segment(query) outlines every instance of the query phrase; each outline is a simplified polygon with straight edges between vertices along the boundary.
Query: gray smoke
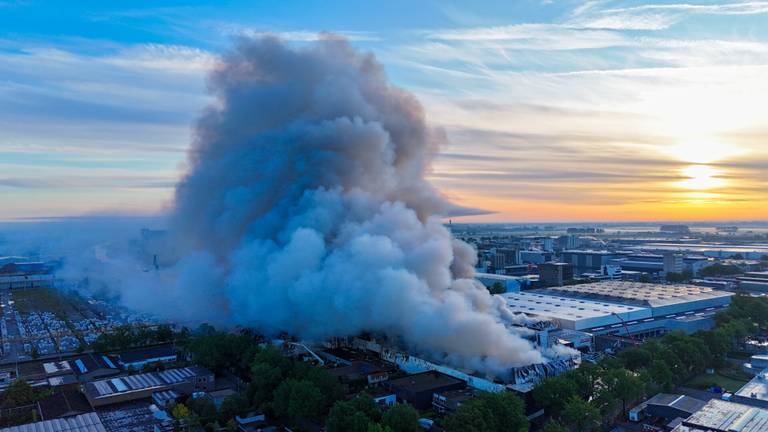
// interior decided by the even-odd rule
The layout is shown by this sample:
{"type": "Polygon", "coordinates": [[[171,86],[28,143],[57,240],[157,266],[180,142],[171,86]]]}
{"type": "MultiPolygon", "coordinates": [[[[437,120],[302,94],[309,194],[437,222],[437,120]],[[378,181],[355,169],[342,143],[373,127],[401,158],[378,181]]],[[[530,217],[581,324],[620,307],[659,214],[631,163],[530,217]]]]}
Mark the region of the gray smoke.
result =
{"type": "Polygon", "coordinates": [[[161,255],[173,263],[158,271],[143,271],[120,250],[101,253],[87,266],[98,270],[99,287],[116,291],[127,306],[175,320],[249,326],[269,335],[285,332],[307,340],[319,340],[368,332],[384,334],[412,350],[458,366],[499,373],[510,367],[543,362],[542,354],[508,327],[522,318],[509,312],[503,299],[492,295],[472,278],[476,254],[470,246],[453,238],[440,219],[456,209],[425,180],[443,135],[427,126],[423,109],[412,95],[391,85],[372,55],[358,53],[342,40],[329,37],[302,47],[290,47],[273,38],[239,41],[211,74],[210,88],[215,100],[198,122],[188,161],[188,172],[177,187],[174,207],[169,217],[169,237],[161,255]]]}
{"type": "MultiPolygon", "coordinates": [[[[290,48],[274,38],[240,41],[213,73],[209,84],[216,101],[200,119],[189,159],[189,173],[178,185],[172,223],[175,238],[185,244],[183,250],[196,250],[197,261],[178,270],[187,280],[184,290],[200,289],[197,280],[212,267],[216,268],[228,307],[226,317],[236,324],[251,326],[270,334],[284,331],[307,339],[318,340],[368,331],[381,332],[404,342],[409,348],[439,356],[449,353],[452,361],[470,367],[498,370],[510,366],[542,362],[541,354],[504,325],[513,318],[501,298],[489,295],[486,289],[472,279],[476,253],[469,246],[453,238],[440,219],[452,206],[424,179],[443,136],[427,126],[422,107],[412,95],[391,85],[372,55],[358,53],[342,40],[327,38],[304,48],[290,48]]],[[[200,281],[211,287],[210,276],[200,281]]]]}

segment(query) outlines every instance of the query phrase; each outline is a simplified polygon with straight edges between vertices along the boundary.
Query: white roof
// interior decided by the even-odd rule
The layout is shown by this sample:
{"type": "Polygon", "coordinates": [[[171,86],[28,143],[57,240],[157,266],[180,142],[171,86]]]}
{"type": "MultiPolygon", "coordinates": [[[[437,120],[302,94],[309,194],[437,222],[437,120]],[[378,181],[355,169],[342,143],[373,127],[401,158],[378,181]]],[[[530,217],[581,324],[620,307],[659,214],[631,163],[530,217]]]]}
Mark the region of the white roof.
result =
{"type": "Polygon", "coordinates": [[[765,369],[759,374],[741,388],[735,394],[741,397],[764,401],[768,401],[768,369],[765,369]]]}
{"type": "Polygon", "coordinates": [[[0,432],[107,432],[98,416],[95,412],[85,414],[66,418],[50,420],[1,429],[0,432]]]}
{"type": "Polygon", "coordinates": [[[91,393],[95,397],[109,396],[113,394],[129,392],[154,388],[158,388],[182,382],[191,377],[195,376],[200,372],[200,368],[193,368],[188,367],[184,368],[171,369],[159,372],[153,372],[94,381],[86,384],[86,391],[91,393]]]}
{"type": "Polygon", "coordinates": [[[561,324],[565,321],[574,323],[574,330],[591,327],[595,325],[601,325],[621,322],[617,315],[623,320],[632,320],[650,317],[651,313],[650,309],[638,306],[625,305],[609,302],[565,297],[559,296],[554,293],[530,292],[500,294],[507,300],[509,309],[515,313],[521,313],[558,320],[561,324]]]}
{"type": "Polygon", "coordinates": [[[620,281],[606,281],[601,282],[551,288],[545,289],[554,295],[558,294],[583,297],[599,300],[610,300],[621,303],[630,302],[645,306],[655,307],[667,305],[715,298],[730,297],[733,293],[702,286],[676,284],[668,285],[620,281]]]}
{"type": "Polygon", "coordinates": [[[55,373],[67,371],[68,372],[72,371],[71,364],[67,361],[62,361],[60,362],[53,362],[43,363],[43,367],[46,374],[50,374],[55,373]]]}
{"type": "Polygon", "coordinates": [[[674,430],[676,431],[720,430],[734,432],[764,432],[768,431],[768,410],[716,399],[712,399],[700,410],[684,421],[688,425],[696,425],[692,427],[679,427],[674,430]]]}

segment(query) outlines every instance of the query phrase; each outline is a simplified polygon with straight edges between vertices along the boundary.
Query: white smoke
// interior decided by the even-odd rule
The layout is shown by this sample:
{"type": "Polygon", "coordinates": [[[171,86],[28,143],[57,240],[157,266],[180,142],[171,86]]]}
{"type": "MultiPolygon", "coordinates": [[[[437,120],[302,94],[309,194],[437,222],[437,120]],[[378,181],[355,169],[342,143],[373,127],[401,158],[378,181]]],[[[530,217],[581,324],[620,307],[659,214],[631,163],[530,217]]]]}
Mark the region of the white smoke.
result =
{"type": "Polygon", "coordinates": [[[242,39],[211,74],[210,88],[217,101],[200,118],[190,153],[188,173],[178,185],[169,227],[175,264],[159,271],[140,272],[121,255],[102,261],[102,276],[129,306],[174,319],[251,326],[269,335],[283,332],[313,340],[371,332],[385,334],[414,350],[460,366],[493,372],[544,361],[542,354],[506,326],[517,319],[503,301],[472,279],[476,253],[470,246],[453,238],[440,219],[455,209],[424,179],[443,136],[427,126],[421,104],[408,93],[391,85],[372,55],[358,53],[342,40],[328,37],[304,47],[290,47],[273,38],[242,39]]]}

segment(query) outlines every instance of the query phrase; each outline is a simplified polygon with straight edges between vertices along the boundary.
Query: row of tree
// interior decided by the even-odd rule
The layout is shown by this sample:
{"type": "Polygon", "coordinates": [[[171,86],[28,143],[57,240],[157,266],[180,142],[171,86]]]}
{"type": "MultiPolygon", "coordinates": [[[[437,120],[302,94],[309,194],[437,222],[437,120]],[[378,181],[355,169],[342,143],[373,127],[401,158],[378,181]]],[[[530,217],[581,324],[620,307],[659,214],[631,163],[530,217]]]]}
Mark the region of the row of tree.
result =
{"type": "Polygon", "coordinates": [[[159,325],[155,326],[145,325],[125,324],[114,328],[108,332],[100,334],[91,344],[91,348],[99,352],[117,351],[124,350],[135,347],[141,347],[156,344],[172,342],[176,338],[183,334],[175,333],[173,329],[170,325],[159,325]]]}

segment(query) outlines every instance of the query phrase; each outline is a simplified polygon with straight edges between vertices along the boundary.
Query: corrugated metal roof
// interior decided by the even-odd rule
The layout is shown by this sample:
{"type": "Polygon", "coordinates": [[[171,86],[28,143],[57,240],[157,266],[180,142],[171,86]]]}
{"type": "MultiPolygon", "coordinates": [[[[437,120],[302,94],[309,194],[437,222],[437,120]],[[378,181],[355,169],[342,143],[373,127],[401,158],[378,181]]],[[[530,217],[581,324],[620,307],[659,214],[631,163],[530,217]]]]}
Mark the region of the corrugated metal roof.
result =
{"type": "Polygon", "coordinates": [[[187,380],[191,377],[204,373],[210,373],[206,370],[201,368],[187,368],[171,369],[159,372],[153,372],[110,379],[96,381],[86,384],[86,393],[90,394],[94,397],[105,396],[113,394],[145,389],[180,383],[187,380]]]}
{"type": "Polygon", "coordinates": [[[107,432],[98,416],[95,412],[85,414],[67,418],[50,420],[1,429],[0,432],[107,432]]]}

